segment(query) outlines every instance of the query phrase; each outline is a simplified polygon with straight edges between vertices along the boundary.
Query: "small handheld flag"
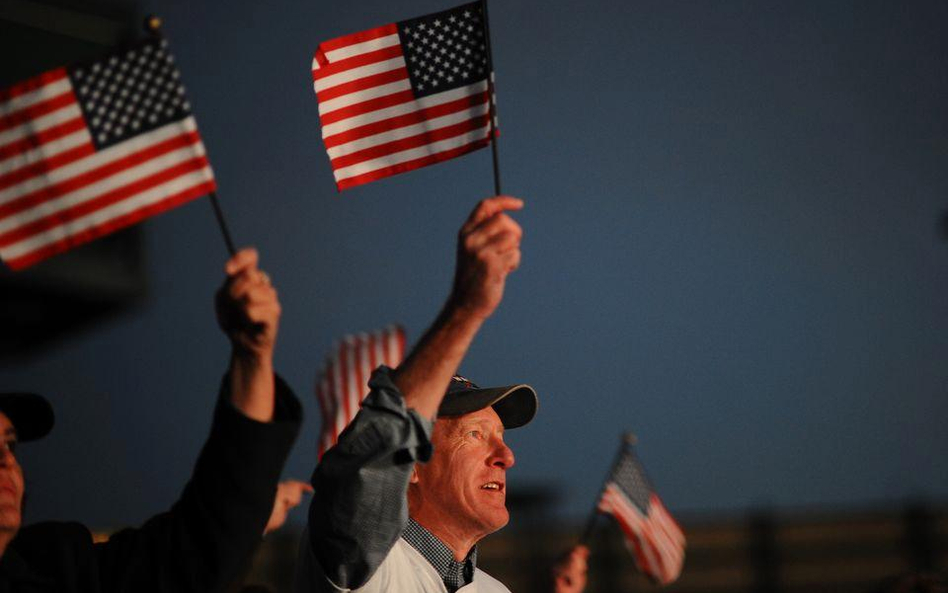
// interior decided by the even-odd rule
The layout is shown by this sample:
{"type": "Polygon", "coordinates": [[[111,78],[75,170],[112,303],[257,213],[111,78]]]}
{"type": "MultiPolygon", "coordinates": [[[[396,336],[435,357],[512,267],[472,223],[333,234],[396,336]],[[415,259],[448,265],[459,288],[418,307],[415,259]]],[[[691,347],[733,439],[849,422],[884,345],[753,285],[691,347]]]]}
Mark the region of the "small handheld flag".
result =
{"type": "Polygon", "coordinates": [[[322,429],[318,444],[318,459],[336,443],[340,434],[356,415],[361,402],[368,394],[367,383],[373,369],[382,364],[394,368],[400,364],[405,354],[405,332],[400,326],[392,325],[372,333],[362,333],[345,336],[336,343],[316,384],[316,395],[322,415],[322,429]]]}
{"type": "Polygon", "coordinates": [[[0,256],[12,269],[20,269],[216,190],[216,183],[178,72],[165,40],[155,37],[88,64],[55,69],[0,91],[0,256]]]}
{"type": "MultiPolygon", "coordinates": [[[[632,554],[639,569],[645,574],[665,586],[676,580],[680,574],[684,562],[685,537],[677,523],[665,508],[647,477],[644,470],[633,449],[635,438],[630,435],[624,435],[619,453],[606,481],[597,508],[599,512],[613,516],[624,534],[625,542],[632,554]]],[[[592,526],[591,522],[583,539],[588,537],[592,526]]]]}
{"type": "Polygon", "coordinates": [[[431,14],[355,33],[321,43],[316,50],[312,64],[312,73],[324,139],[338,189],[344,189],[453,158],[486,146],[490,142],[492,126],[489,85],[492,74],[483,3],[479,1],[431,14]]]}

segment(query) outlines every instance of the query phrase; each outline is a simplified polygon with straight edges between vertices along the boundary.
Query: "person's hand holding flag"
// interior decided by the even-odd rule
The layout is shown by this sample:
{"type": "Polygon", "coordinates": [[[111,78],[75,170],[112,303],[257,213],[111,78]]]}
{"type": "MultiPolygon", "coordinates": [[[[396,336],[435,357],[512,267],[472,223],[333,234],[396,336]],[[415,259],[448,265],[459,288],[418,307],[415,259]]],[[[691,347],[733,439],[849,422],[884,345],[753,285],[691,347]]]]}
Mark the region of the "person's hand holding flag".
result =
{"type": "Polygon", "coordinates": [[[481,201],[472,212],[459,231],[457,262],[453,288],[449,305],[465,310],[482,320],[490,316],[499,304],[502,298],[507,275],[519,267],[521,255],[520,246],[522,230],[518,223],[505,212],[523,209],[523,200],[510,196],[495,196],[481,201]]]}
{"type": "Polygon", "coordinates": [[[266,273],[258,269],[258,255],[255,249],[249,248],[238,251],[226,264],[225,271],[228,277],[216,295],[216,311],[220,326],[232,342],[232,352],[230,373],[232,401],[244,414],[253,419],[264,422],[270,421],[273,415],[273,368],[272,361],[281,309],[277,294],[266,273]]]}

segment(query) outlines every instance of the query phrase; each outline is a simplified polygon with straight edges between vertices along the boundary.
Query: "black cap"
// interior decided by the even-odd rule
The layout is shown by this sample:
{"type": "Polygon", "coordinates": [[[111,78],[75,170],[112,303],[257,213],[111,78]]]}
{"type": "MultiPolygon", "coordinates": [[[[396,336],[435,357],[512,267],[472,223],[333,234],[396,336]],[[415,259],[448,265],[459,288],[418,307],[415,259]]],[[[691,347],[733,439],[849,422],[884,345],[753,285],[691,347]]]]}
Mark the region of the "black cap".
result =
{"type": "Polygon", "coordinates": [[[54,413],[51,405],[46,399],[39,395],[31,393],[17,393],[0,393],[0,411],[8,417],[17,431],[17,437],[19,441],[30,441],[40,439],[50,432],[54,423],[54,413]]]}
{"type": "Polygon", "coordinates": [[[454,375],[438,411],[438,417],[449,417],[458,416],[492,406],[500,418],[505,428],[511,429],[523,426],[530,422],[535,415],[538,407],[538,399],[535,390],[528,385],[522,384],[502,387],[480,388],[464,377],[454,375]]]}

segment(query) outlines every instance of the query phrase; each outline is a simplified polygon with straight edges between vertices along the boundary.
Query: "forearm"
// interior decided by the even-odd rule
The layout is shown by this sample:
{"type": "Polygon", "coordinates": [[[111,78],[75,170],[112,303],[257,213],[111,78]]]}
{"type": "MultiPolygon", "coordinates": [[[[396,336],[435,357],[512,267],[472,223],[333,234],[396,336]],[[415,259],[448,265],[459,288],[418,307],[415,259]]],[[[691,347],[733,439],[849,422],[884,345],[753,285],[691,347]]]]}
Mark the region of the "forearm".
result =
{"type": "Polygon", "coordinates": [[[407,360],[399,367],[394,379],[404,395],[406,404],[426,418],[434,418],[452,377],[456,372],[472,341],[483,323],[493,312],[501,301],[507,275],[519,266],[521,229],[504,211],[521,209],[523,202],[505,195],[481,201],[462,226],[458,237],[457,262],[452,290],[447,303],[407,360]]]}
{"type": "Polygon", "coordinates": [[[235,408],[247,417],[258,422],[271,422],[274,415],[274,379],[272,363],[281,309],[276,290],[271,284],[268,275],[257,268],[258,256],[254,249],[244,249],[234,255],[225,265],[227,279],[217,293],[215,300],[217,316],[220,326],[231,341],[232,351],[229,372],[229,400],[235,408]]]}
{"type": "Polygon", "coordinates": [[[274,374],[271,355],[262,356],[240,352],[235,349],[232,353],[229,373],[230,401],[236,409],[249,418],[259,422],[269,422],[273,419],[274,411],[274,374]]]}
{"type": "Polygon", "coordinates": [[[450,301],[407,358],[393,374],[393,380],[404,396],[406,406],[417,411],[423,417],[433,420],[452,377],[457,371],[470,345],[483,323],[483,319],[450,301]]]}

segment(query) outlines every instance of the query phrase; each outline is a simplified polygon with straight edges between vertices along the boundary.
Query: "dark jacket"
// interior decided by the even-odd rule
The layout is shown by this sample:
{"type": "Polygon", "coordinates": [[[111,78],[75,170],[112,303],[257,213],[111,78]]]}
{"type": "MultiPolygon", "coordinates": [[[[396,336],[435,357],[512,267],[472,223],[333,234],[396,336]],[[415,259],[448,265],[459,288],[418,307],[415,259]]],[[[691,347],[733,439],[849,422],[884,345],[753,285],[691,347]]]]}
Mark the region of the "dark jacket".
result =
{"type": "Polygon", "coordinates": [[[94,543],[88,529],[77,523],[40,523],[21,529],[0,561],[0,592],[84,592],[93,593],[203,592],[222,591],[238,574],[260,540],[273,505],[277,482],[302,420],[301,406],[287,386],[278,378],[275,419],[270,423],[260,423],[244,417],[223,395],[216,408],[210,435],[201,452],[192,475],[181,496],[169,511],[155,516],[139,528],[121,530],[104,543],[94,543]]]}

